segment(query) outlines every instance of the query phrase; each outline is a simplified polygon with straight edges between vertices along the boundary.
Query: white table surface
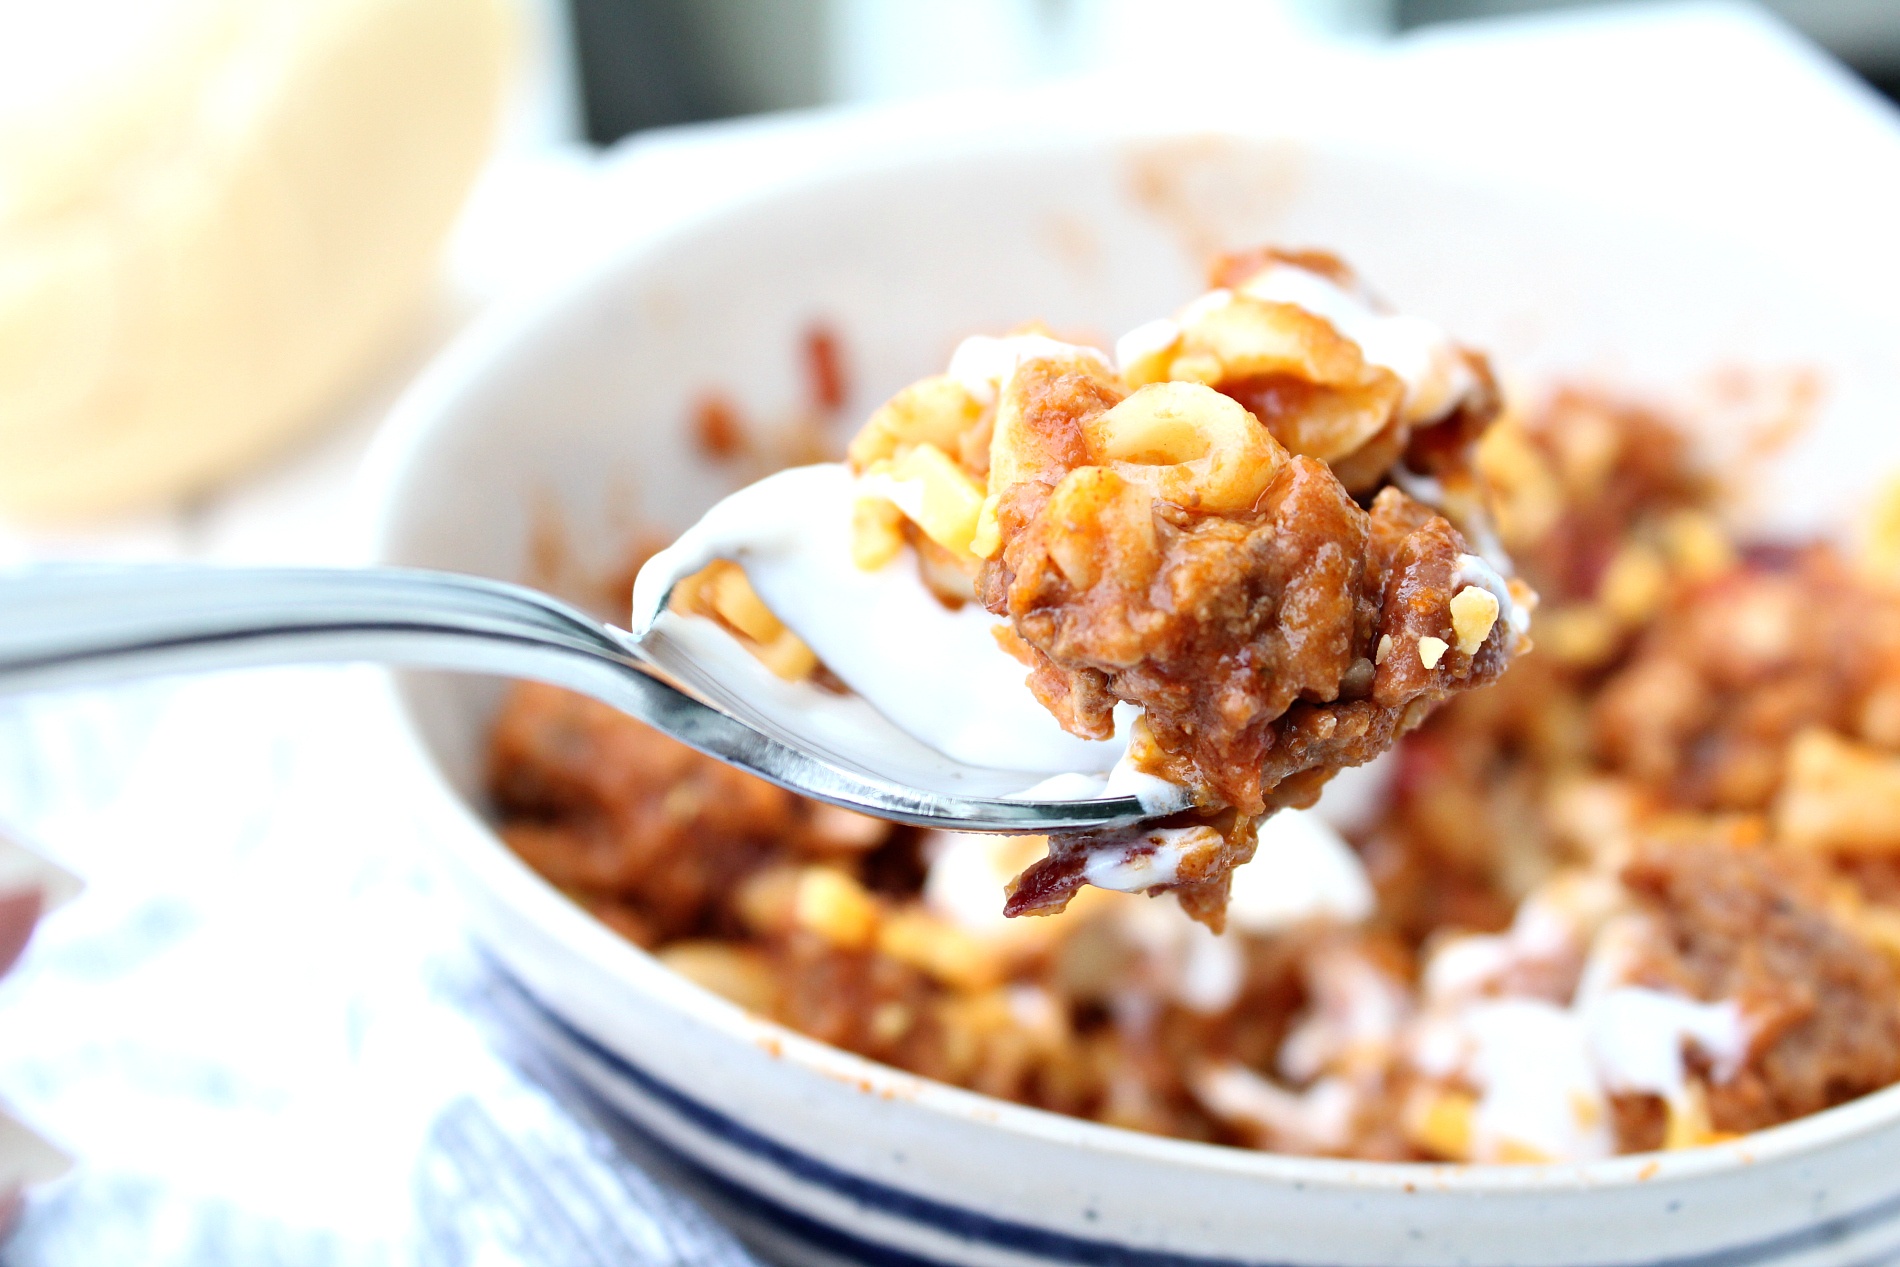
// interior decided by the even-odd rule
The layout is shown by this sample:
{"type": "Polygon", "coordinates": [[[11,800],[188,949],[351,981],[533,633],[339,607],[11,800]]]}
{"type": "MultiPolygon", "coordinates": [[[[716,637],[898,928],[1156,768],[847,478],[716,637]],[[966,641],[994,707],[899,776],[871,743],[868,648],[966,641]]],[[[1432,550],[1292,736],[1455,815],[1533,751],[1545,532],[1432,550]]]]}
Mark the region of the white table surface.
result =
{"type": "MultiPolygon", "coordinates": [[[[0,1264],[546,1264],[743,1262],[743,1253],[696,1211],[622,1159],[557,1083],[507,1043],[484,1002],[490,985],[425,861],[436,818],[399,778],[367,669],[278,670],[0,703],[0,821],[87,880],[87,892],[48,920],[0,995],[0,1098],[78,1160],[73,1173],[38,1192],[0,1264]]],[[[1743,6],[1698,4],[1593,16],[1496,23],[1425,35],[1377,52],[1248,53],[1243,93],[1182,86],[1151,106],[1206,120],[1279,117],[1377,139],[1446,163],[1496,167],[1601,203],[1629,205],[1837,265],[1844,286],[1894,288],[1899,279],[1900,116],[1779,25],[1743,6]]],[[[350,479],[381,414],[427,355],[498,297],[585,254],[590,242],[683,214],[739,182],[795,171],[829,149],[1096,100],[1101,87],[1080,82],[1004,101],[976,98],[677,130],[628,145],[604,162],[559,153],[500,162],[485,180],[453,245],[442,303],[380,381],[343,408],[330,432],[243,484],[190,509],[78,534],[0,532],[0,557],[198,558],[251,562],[347,562],[361,557],[362,530],[350,479]]]]}

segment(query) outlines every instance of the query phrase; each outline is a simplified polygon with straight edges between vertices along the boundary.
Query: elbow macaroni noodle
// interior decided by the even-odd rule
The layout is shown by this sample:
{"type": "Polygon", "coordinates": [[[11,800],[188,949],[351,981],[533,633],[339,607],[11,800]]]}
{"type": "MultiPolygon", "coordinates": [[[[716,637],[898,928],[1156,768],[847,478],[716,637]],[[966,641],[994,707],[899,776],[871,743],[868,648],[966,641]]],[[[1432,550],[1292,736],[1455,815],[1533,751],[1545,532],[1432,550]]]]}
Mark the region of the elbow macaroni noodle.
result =
{"type": "Polygon", "coordinates": [[[1208,387],[1191,382],[1163,382],[1143,386],[1119,404],[1082,425],[1093,456],[1132,483],[1148,488],[1156,498],[1191,509],[1230,514],[1251,508],[1287,458],[1286,450],[1242,405],[1208,387]]]}

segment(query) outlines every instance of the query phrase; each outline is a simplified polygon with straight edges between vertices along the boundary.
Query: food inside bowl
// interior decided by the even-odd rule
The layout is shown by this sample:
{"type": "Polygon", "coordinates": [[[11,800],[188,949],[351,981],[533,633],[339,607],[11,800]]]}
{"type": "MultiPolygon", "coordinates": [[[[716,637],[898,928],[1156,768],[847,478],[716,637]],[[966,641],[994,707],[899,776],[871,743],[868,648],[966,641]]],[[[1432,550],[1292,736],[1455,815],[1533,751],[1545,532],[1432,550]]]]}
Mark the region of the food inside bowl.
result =
{"type": "MultiPolygon", "coordinates": [[[[1865,558],[1828,545],[1738,541],[1723,525],[1725,498],[1674,419],[1598,392],[1567,389],[1504,415],[1477,446],[1473,470],[1504,547],[1544,598],[1537,648],[1491,686],[1453,697],[1375,766],[1345,775],[1315,810],[1287,810],[1262,822],[1257,859],[1235,871],[1227,931],[1219,936],[1183,913],[1178,900],[1086,889],[1053,918],[1004,920],[997,888],[1041,853],[1040,841],[916,832],[808,802],[707,760],[599,704],[546,687],[519,687],[492,736],[492,788],[509,845],[550,881],[663,962],[754,1012],[891,1065],[1031,1105],[1154,1133],[1281,1151],[1378,1159],[1557,1160],[1702,1144],[1803,1116],[1900,1081],[1900,598],[1865,558]]],[[[742,628],[749,608],[710,596],[742,628]]]]}
{"type": "Polygon", "coordinates": [[[1057,913],[1083,885],[1176,895],[1181,907],[1219,932],[1233,868],[1254,855],[1260,821],[1279,809],[1311,805],[1337,770],[1369,761],[1451,695],[1491,682],[1525,648],[1531,593],[1512,581],[1473,489],[1475,442],[1499,411],[1487,363],[1426,322],[1385,310],[1341,260],[1322,253],[1265,250],[1217,259],[1210,293],[1121,339],[1115,358],[1036,329],[964,341],[946,373],[911,385],[876,412],[851,445],[848,465],[789,470],[734,494],[644,568],[634,590],[636,631],[671,611],[710,619],[743,639],[780,678],[840,681],[924,741],[974,764],[1038,771],[1037,795],[1133,792],[1160,821],[1135,829],[1064,836],[1011,884],[1007,915],[1057,913]]]}

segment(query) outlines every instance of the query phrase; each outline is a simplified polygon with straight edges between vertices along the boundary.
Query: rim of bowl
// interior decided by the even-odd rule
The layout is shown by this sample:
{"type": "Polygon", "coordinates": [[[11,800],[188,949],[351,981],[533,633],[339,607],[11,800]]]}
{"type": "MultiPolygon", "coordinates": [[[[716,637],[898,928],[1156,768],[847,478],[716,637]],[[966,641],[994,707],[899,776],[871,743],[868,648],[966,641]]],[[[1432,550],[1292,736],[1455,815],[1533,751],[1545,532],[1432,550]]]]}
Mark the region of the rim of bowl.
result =
{"type": "MultiPolygon", "coordinates": [[[[981,1125],[1077,1148],[1118,1153],[1160,1164],[1325,1187],[1458,1193],[1549,1192],[1683,1181],[1808,1153],[1894,1124],[1900,1120],[1900,1084],[1738,1139],[1686,1150],[1623,1155],[1597,1161],[1531,1164],[1390,1162],[1308,1157],[1150,1135],[986,1095],[882,1064],[752,1014],[674,972],[573,903],[511,852],[476,807],[455,789],[430,752],[392,672],[384,673],[388,702],[420,771],[460,824],[448,845],[491,891],[562,946],[674,1009],[745,1045],[769,1051],[810,1074],[981,1125]]],[[[663,252],[680,237],[705,234],[764,205],[850,180],[897,176],[921,166],[1076,147],[1229,138],[1242,143],[1282,143],[1443,183],[1490,186],[1521,200],[1559,203],[1657,232],[1684,233],[1666,222],[1462,166],[1417,158],[1359,138],[1286,128],[1126,126],[1097,122],[1001,132],[966,123],[944,129],[921,148],[916,137],[862,136],[813,168],[759,179],[633,232],[606,239],[541,283],[499,299],[433,359],[393,406],[363,462],[355,490],[368,559],[389,563],[399,489],[422,467],[437,436],[452,428],[455,402],[480,379],[491,356],[527,336],[592,286],[602,270],[663,252]]],[[[849,132],[873,111],[828,110],[723,129],[738,138],[781,129],[849,132]]],[[[602,161],[616,178],[638,172],[648,153],[635,145],[602,161]]]]}

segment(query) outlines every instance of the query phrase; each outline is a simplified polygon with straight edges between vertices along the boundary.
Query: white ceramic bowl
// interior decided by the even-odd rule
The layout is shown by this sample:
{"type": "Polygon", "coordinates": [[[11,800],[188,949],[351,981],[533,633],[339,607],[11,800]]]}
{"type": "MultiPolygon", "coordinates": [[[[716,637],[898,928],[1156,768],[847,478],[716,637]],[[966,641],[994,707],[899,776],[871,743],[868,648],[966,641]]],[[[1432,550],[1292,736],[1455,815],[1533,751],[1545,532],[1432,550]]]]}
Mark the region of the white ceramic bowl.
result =
{"type": "MultiPolygon", "coordinates": [[[[1192,296],[1208,246],[1273,241],[1337,247],[1401,306],[1439,319],[1516,370],[1585,372],[1648,387],[1677,387],[1720,365],[1818,366],[1831,391],[1822,423],[1768,475],[1776,517],[1800,525],[1828,520],[1896,455],[1895,321],[1852,310],[1819,280],[1779,271],[1704,236],[1666,232],[1518,190],[1331,144],[1275,138],[1135,138],[1068,132],[859,153],[620,246],[541,297],[493,319],[438,363],[399,410],[376,464],[385,560],[525,579],[547,508],[556,506],[571,541],[602,564],[638,524],[679,529],[732,481],[688,442],[690,403],[708,386],[727,390],[755,417],[787,416],[801,401],[797,335],[815,317],[836,327],[849,354],[854,419],[903,382],[937,369],[962,335],[1041,317],[1059,329],[1117,333],[1192,296]]],[[[767,1253],[799,1262],[1186,1264],[1679,1264],[1705,1267],[1882,1260],[1900,1244],[1900,1088],[1721,1147],[1582,1165],[1469,1167],[1310,1160],[1155,1138],[1008,1104],[876,1065],[754,1018],[670,973],[565,900],[505,850],[484,822],[479,758],[498,689],[491,683],[416,677],[400,685],[402,705],[443,793],[465,809],[447,852],[479,938],[518,989],[524,1019],[625,1121],[629,1138],[666,1157],[767,1253]]]]}

